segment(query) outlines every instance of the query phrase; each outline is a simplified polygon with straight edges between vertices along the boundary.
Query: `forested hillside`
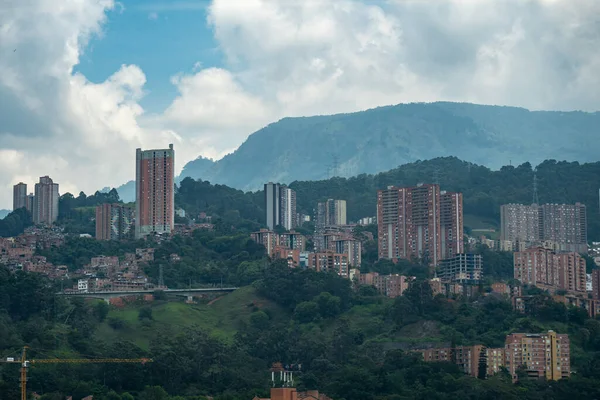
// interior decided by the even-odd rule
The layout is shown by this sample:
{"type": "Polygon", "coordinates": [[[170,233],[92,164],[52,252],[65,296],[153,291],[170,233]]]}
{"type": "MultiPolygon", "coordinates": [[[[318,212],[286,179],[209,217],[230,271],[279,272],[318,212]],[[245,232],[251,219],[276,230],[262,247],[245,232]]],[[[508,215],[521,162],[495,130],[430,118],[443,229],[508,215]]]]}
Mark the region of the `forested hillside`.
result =
{"type": "MultiPolygon", "coordinates": [[[[463,192],[464,198],[464,210],[466,214],[499,221],[500,205],[511,202],[531,203],[533,199],[533,186],[534,168],[528,163],[517,166],[505,166],[496,171],[451,157],[407,164],[386,172],[374,175],[363,174],[352,178],[336,178],[318,181],[296,181],[290,185],[297,193],[297,211],[312,215],[317,202],[330,198],[347,199],[348,219],[353,220],[376,215],[376,191],[391,185],[401,186],[437,182],[443,190],[463,192]]],[[[582,164],[575,162],[560,162],[548,160],[537,166],[538,195],[541,202],[571,203],[582,202],[588,207],[589,240],[600,240],[600,223],[598,209],[598,191],[600,184],[600,162],[582,164]]],[[[262,192],[244,192],[218,185],[187,179],[182,182],[175,202],[193,215],[201,211],[213,212],[221,216],[228,216],[230,221],[248,220],[260,224],[264,223],[264,201],[262,192]]]]}
{"type": "Polygon", "coordinates": [[[583,162],[597,161],[597,148],[589,146],[600,133],[600,113],[530,111],[522,108],[481,105],[462,103],[437,102],[404,104],[382,107],[354,113],[282,119],[252,134],[236,151],[211,165],[207,160],[201,158],[186,164],[183,175],[246,190],[259,190],[264,182],[273,181],[289,183],[295,180],[316,180],[334,176],[351,176],[363,173],[376,173],[388,170],[402,164],[437,157],[456,156],[464,160],[496,169],[512,161],[516,165],[527,161],[536,164],[546,159],[566,159],[583,162]]]}

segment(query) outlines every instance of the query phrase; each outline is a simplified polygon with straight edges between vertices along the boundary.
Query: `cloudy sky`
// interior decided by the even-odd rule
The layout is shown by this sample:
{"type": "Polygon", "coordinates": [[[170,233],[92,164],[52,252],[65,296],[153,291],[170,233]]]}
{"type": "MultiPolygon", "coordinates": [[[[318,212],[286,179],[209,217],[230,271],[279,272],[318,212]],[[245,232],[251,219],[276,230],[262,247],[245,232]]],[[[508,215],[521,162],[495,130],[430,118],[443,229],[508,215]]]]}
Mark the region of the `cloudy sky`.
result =
{"type": "Polygon", "coordinates": [[[61,192],[93,191],[133,180],[135,149],[175,145],[178,168],[200,155],[218,159],[235,148],[252,132],[281,117],[346,112],[394,103],[445,100],[521,106],[533,109],[600,111],[600,0],[362,0],[122,0],[4,0],[0,2],[0,208],[11,208],[12,185],[21,180],[31,185],[42,175],[49,175],[61,185],[61,192]]]}

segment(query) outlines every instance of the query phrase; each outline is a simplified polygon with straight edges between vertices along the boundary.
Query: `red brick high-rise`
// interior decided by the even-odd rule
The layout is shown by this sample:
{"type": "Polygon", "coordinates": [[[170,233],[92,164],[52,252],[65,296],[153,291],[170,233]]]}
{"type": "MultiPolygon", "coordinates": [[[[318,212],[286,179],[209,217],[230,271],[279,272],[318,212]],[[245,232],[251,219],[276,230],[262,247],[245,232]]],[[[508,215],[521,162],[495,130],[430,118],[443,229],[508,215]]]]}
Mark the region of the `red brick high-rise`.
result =
{"type": "Polygon", "coordinates": [[[417,258],[426,259],[430,265],[437,265],[441,259],[449,258],[463,251],[463,240],[462,195],[458,193],[440,193],[439,184],[422,184],[415,187],[398,188],[394,187],[378,191],[377,215],[378,219],[378,236],[379,258],[392,260],[417,258]]]}
{"type": "Polygon", "coordinates": [[[136,154],[136,207],[135,238],[141,238],[153,233],[172,233],[174,226],[174,153],[173,146],[171,143],[168,149],[158,149],[142,151],[142,149],[137,149],[136,154]]]}

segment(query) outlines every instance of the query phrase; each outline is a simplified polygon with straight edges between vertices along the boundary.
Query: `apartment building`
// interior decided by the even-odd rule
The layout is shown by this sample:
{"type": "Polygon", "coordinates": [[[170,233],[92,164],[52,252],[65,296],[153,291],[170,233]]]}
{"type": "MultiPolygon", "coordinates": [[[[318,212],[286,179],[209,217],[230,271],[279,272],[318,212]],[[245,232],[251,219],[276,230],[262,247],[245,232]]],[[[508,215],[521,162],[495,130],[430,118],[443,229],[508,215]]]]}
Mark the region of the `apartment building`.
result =
{"type": "Polygon", "coordinates": [[[326,251],[328,252],[310,253],[308,256],[308,267],[314,269],[319,272],[334,271],[340,276],[348,278],[349,276],[349,264],[347,255],[326,251]]]}
{"type": "Polygon", "coordinates": [[[417,350],[415,351],[422,354],[424,362],[453,362],[466,374],[476,377],[478,377],[480,357],[484,348],[482,345],[477,345],[473,346],[458,346],[454,348],[445,348],[417,350]]]}
{"type": "Polygon", "coordinates": [[[458,193],[442,191],[440,197],[440,229],[441,247],[442,259],[451,259],[457,254],[464,253],[464,247],[463,232],[464,228],[463,219],[463,198],[462,193],[458,193]]]}
{"type": "Polygon", "coordinates": [[[51,225],[58,219],[59,207],[59,185],[53,181],[49,176],[43,176],[45,177],[40,177],[39,182],[35,184],[35,191],[32,216],[34,224],[46,224],[51,225]]]}
{"type": "Polygon", "coordinates": [[[440,263],[437,274],[443,283],[477,284],[482,281],[483,273],[483,265],[482,256],[479,254],[468,254],[463,253],[457,254],[454,257],[439,261],[440,263]]]}
{"type": "Polygon", "coordinates": [[[289,231],[298,225],[298,215],[296,209],[296,192],[286,186],[270,182],[264,185],[264,192],[266,219],[266,225],[270,230],[274,230],[276,226],[282,226],[289,231]]]}
{"type": "Polygon", "coordinates": [[[120,204],[103,204],[96,207],[96,239],[101,240],[120,240],[132,237],[134,230],[134,213],[133,208],[120,204]]]}
{"type": "Polygon", "coordinates": [[[536,204],[529,205],[515,204],[501,205],[501,240],[507,240],[514,243],[523,242],[528,245],[537,245],[543,242],[552,243],[556,251],[562,251],[583,253],[587,252],[587,217],[585,205],[578,203],[573,204],[545,204],[540,206],[536,204]]]}
{"type": "Polygon", "coordinates": [[[568,335],[564,334],[557,334],[551,330],[546,333],[537,334],[521,333],[514,333],[507,336],[505,343],[505,365],[513,379],[513,381],[517,381],[517,371],[522,367],[524,367],[528,376],[534,378],[543,378],[547,380],[557,380],[570,377],[570,347],[568,335]]]}
{"type": "Polygon", "coordinates": [[[266,249],[267,254],[271,255],[273,253],[274,249],[278,244],[278,236],[272,230],[264,229],[259,230],[261,231],[251,233],[251,239],[255,242],[263,245],[266,249]]]}
{"type": "Polygon", "coordinates": [[[514,278],[519,280],[523,284],[533,285],[545,290],[553,292],[557,290],[565,290],[571,293],[586,294],[586,286],[585,261],[578,253],[555,253],[554,251],[540,247],[536,247],[519,252],[515,252],[513,256],[514,260],[514,278]]]}
{"type": "Polygon", "coordinates": [[[346,201],[344,200],[339,200],[329,199],[325,202],[317,203],[317,209],[315,222],[315,226],[318,231],[328,226],[334,226],[345,225],[347,224],[346,201]]]}
{"type": "Polygon", "coordinates": [[[169,234],[174,231],[174,161],[175,153],[171,143],[168,149],[136,150],[136,199],[135,238],[139,239],[151,234],[169,234]]]}
{"type": "Polygon", "coordinates": [[[20,182],[13,186],[13,211],[22,208],[27,208],[27,184],[20,182]]]}
{"type": "Polygon", "coordinates": [[[350,266],[360,268],[362,261],[362,244],[360,241],[349,238],[343,238],[336,240],[332,241],[332,245],[330,249],[338,253],[345,254],[347,255],[350,266]]]}
{"type": "Polygon", "coordinates": [[[594,269],[591,274],[592,278],[592,294],[594,299],[596,300],[600,300],[600,269],[594,269]]]}

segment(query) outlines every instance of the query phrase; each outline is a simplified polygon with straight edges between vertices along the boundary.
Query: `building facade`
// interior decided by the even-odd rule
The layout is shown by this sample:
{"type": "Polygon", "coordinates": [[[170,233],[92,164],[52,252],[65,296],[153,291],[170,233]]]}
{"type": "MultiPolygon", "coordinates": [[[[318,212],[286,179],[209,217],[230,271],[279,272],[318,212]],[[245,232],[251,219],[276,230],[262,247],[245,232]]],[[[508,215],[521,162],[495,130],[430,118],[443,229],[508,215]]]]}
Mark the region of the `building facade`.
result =
{"type": "Polygon", "coordinates": [[[464,229],[463,216],[463,198],[462,193],[446,192],[442,190],[440,198],[440,225],[441,231],[440,235],[441,241],[441,245],[442,259],[450,259],[459,254],[464,253],[464,246],[463,233],[464,229]]]}
{"type": "Polygon", "coordinates": [[[46,224],[50,225],[57,221],[59,210],[59,185],[53,181],[50,177],[45,176],[39,178],[39,183],[35,184],[35,191],[32,216],[34,224],[46,224]]]}
{"type": "Polygon", "coordinates": [[[544,242],[551,243],[556,251],[586,253],[588,248],[587,243],[587,217],[585,205],[578,203],[573,204],[545,204],[540,206],[536,204],[529,205],[515,204],[501,205],[501,240],[507,240],[515,243],[522,242],[528,245],[538,245],[544,242]]]}
{"type": "Polygon", "coordinates": [[[21,182],[13,186],[13,211],[22,208],[27,208],[27,185],[21,182]]]}
{"type": "Polygon", "coordinates": [[[298,224],[298,215],[296,211],[296,192],[288,187],[282,186],[280,189],[280,223],[286,230],[290,230],[295,228],[298,224]]]}
{"type": "Polygon", "coordinates": [[[121,240],[133,237],[134,227],[134,212],[132,208],[121,204],[103,204],[96,207],[96,239],[101,240],[121,240]]]}
{"type": "Polygon", "coordinates": [[[429,265],[438,265],[439,261],[453,256],[464,249],[463,238],[462,195],[458,193],[441,193],[438,184],[421,184],[415,187],[400,188],[394,187],[378,191],[377,215],[378,227],[378,248],[379,258],[392,260],[417,258],[426,260],[429,265]]]}
{"type": "Polygon", "coordinates": [[[317,230],[322,229],[328,226],[332,226],[347,225],[346,200],[339,200],[329,199],[325,202],[319,203],[317,205],[317,210],[315,222],[315,226],[317,230]]]}
{"type": "Polygon", "coordinates": [[[519,252],[514,252],[514,278],[524,284],[536,286],[544,290],[548,290],[553,293],[558,290],[564,290],[570,293],[577,294],[586,294],[586,277],[585,260],[579,254],[574,252],[568,253],[556,253],[550,249],[540,247],[536,247],[519,252]]]}
{"type": "Polygon", "coordinates": [[[543,378],[547,380],[557,380],[570,377],[570,345],[568,335],[564,334],[556,334],[553,330],[546,333],[536,334],[514,333],[507,336],[505,344],[505,363],[506,367],[515,382],[517,379],[517,372],[520,368],[524,367],[528,376],[534,378],[543,378]]]}
{"type": "Polygon", "coordinates": [[[470,254],[460,253],[462,254],[457,254],[453,257],[441,261],[438,270],[438,276],[443,283],[477,284],[479,284],[483,277],[483,265],[482,256],[479,254],[470,254]]]}
{"type": "Polygon", "coordinates": [[[594,299],[599,300],[600,300],[600,269],[594,269],[592,272],[592,294],[594,299]]]}
{"type": "Polygon", "coordinates": [[[319,272],[335,271],[339,275],[343,277],[349,277],[349,270],[348,257],[344,254],[340,254],[332,252],[321,252],[319,253],[310,253],[308,256],[308,267],[314,269],[319,272]]]}
{"type": "Polygon", "coordinates": [[[168,149],[136,150],[136,203],[135,238],[142,238],[150,234],[169,234],[173,232],[174,228],[174,150],[171,143],[168,149]]]}
{"type": "Polygon", "coordinates": [[[298,224],[298,215],[296,209],[296,195],[295,191],[283,185],[270,182],[264,185],[264,200],[266,216],[266,224],[269,230],[273,230],[278,226],[282,226],[288,230],[294,229],[298,224]]]}

